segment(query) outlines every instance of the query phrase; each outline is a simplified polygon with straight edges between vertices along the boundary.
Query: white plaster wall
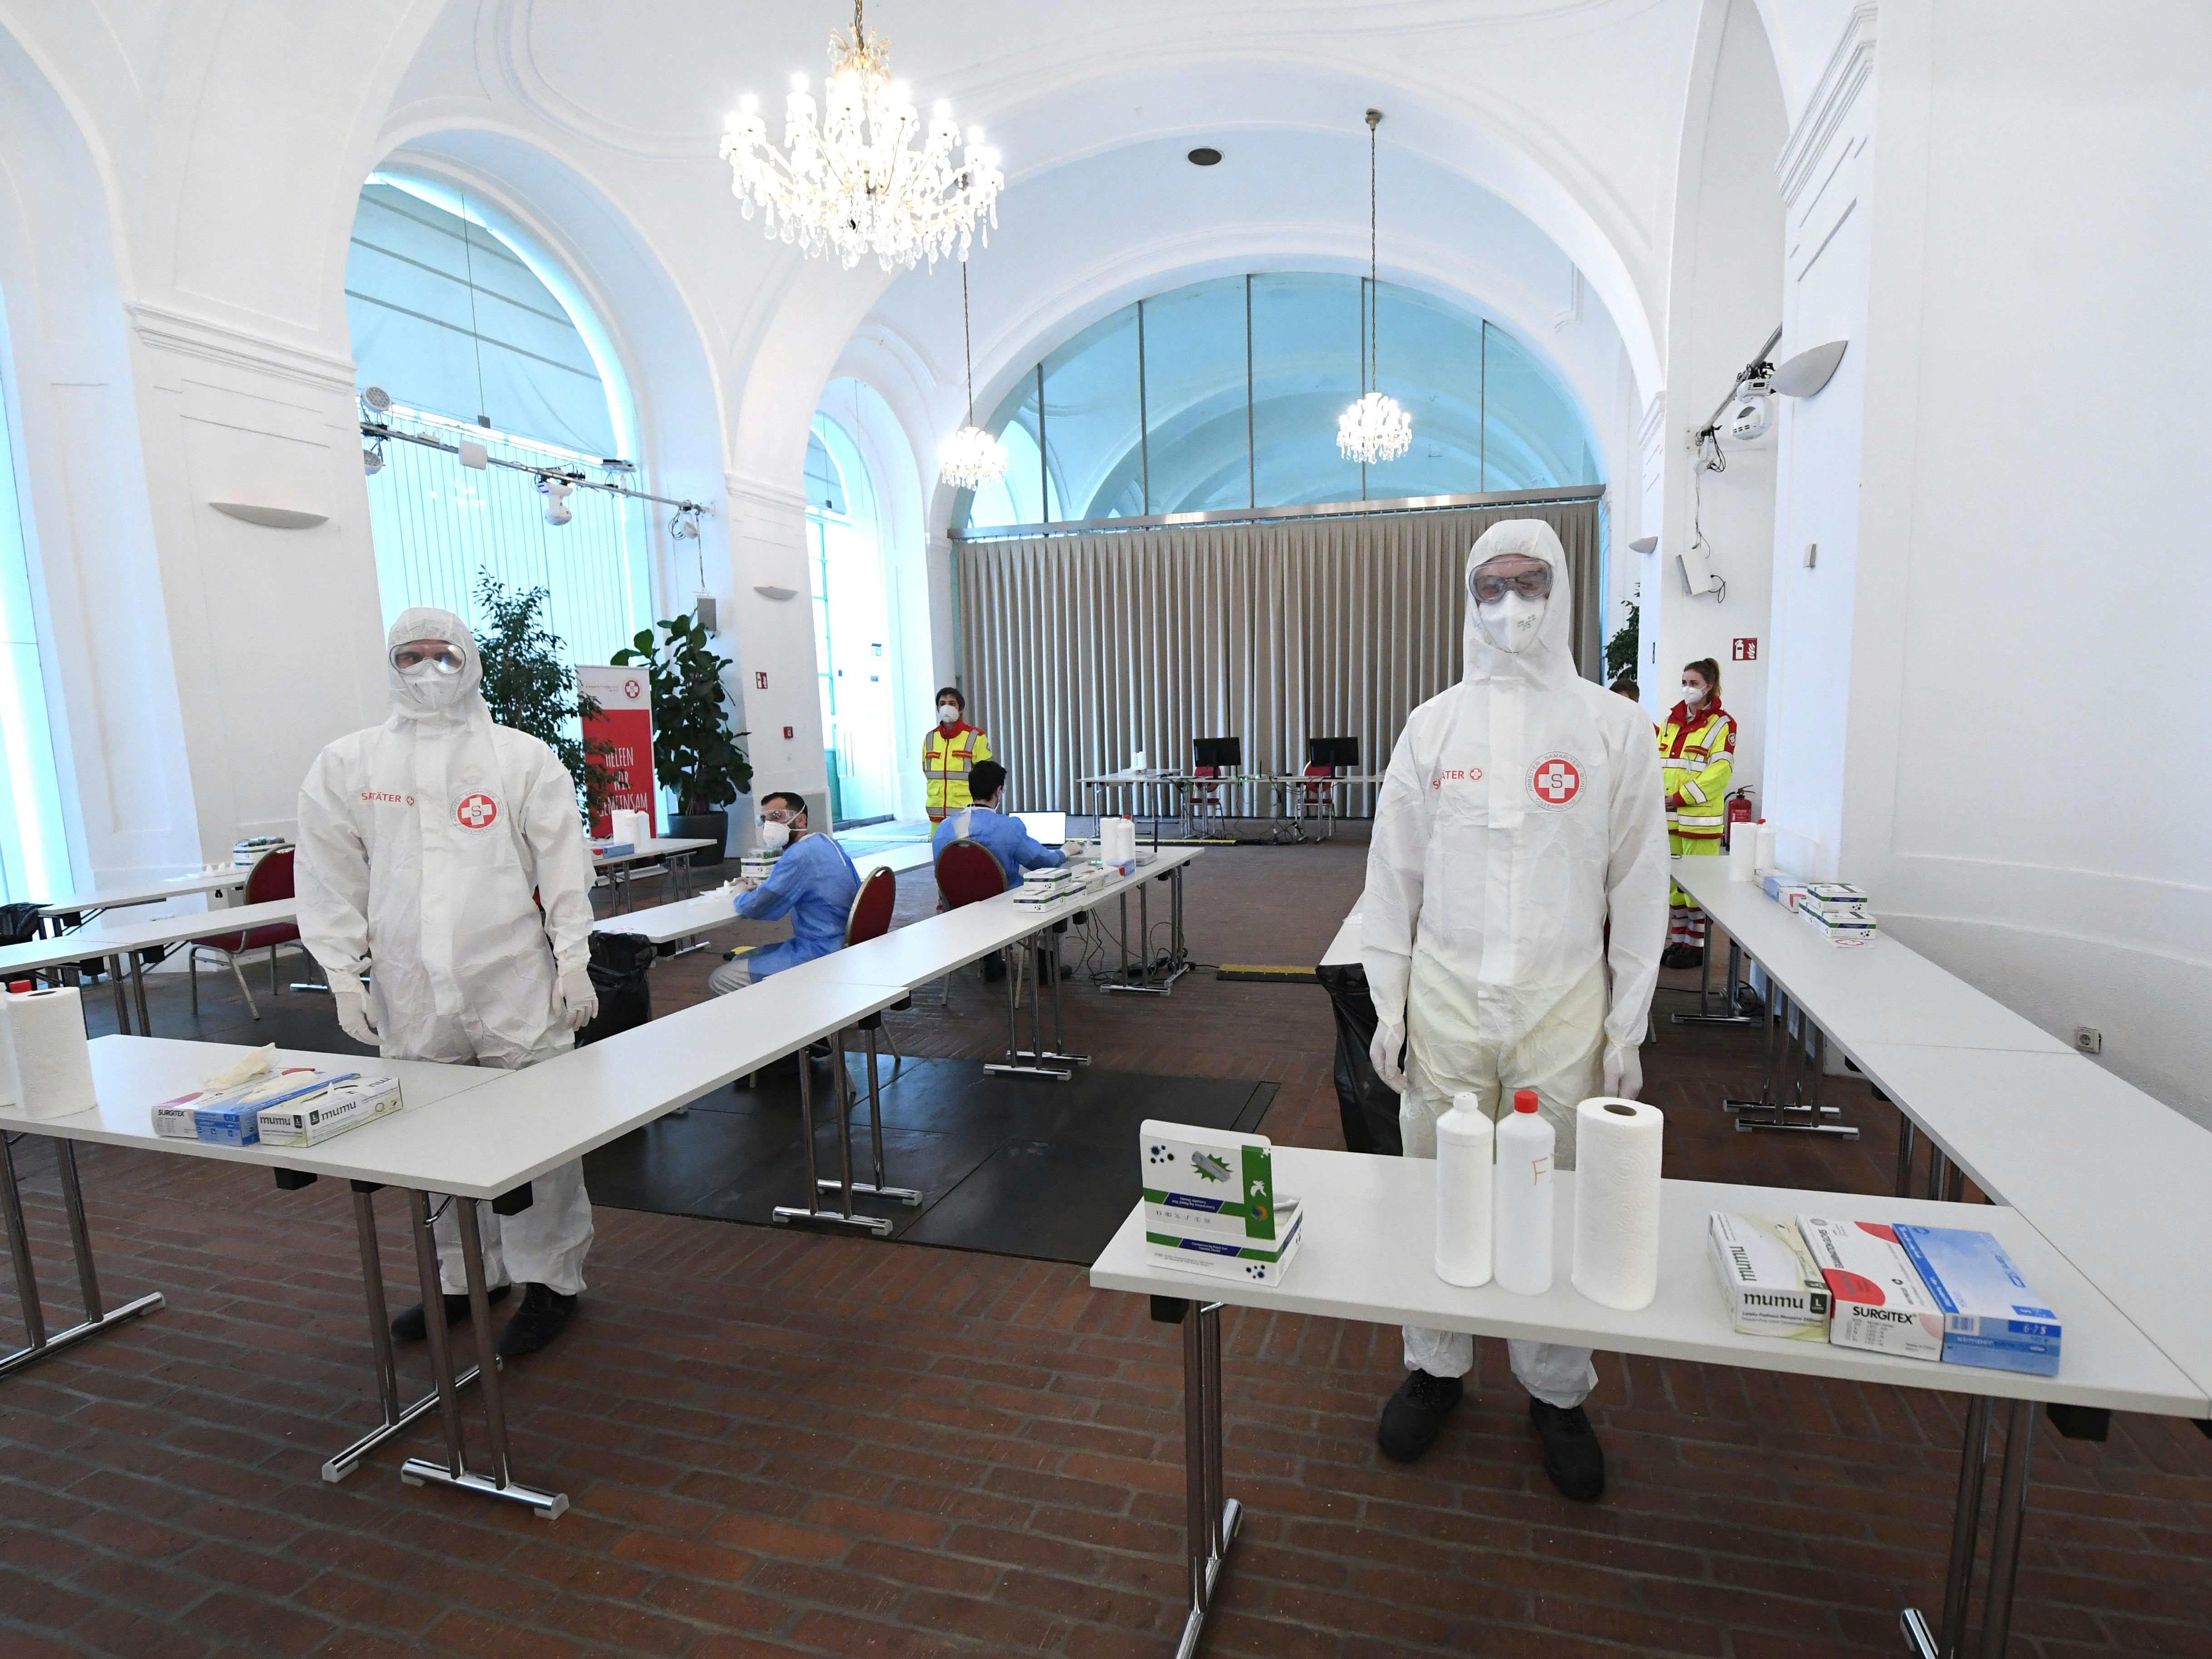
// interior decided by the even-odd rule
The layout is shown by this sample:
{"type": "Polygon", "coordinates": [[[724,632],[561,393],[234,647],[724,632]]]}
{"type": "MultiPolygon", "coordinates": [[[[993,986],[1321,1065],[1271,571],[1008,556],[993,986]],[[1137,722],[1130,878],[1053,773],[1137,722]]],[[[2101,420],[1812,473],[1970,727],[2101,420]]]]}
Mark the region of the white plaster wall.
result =
{"type": "Polygon", "coordinates": [[[1739,737],[1732,787],[1749,786],[1762,800],[1768,732],[1764,712],[1771,652],[1769,606],[1775,495],[1775,433],[1743,444],[1722,434],[1725,471],[1702,470],[1688,442],[1780,319],[1783,216],[1772,164],[1787,135],[1772,56],[1752,0],[1711,0],[1701,21],[1698,63],[1686,112],[1668,356],[1671,412],[1662,436],[1666,497],[1661,549],[1642,562],[1649,576],[1645,629],[1653,644],[1641,682],[1646,708],[1658,720],[1678,701],[1681,665],[1710,657],[1721,667],[1723,702],[1736,716],[1739,737]],[[1676,555],[1690,546],[1698,524],[1726,588],[1720,595],[1686,593],[1676,555]],[[1733,661],[1733,641],[1757,640],[1755,660],[1733,661]]]}
{"type": "Polygon", "coordinates": [[[2204,825],[2212,819],[2212,721],[2206,720],[2201,639],[2212,591],[2200,530],[2212,512],[2212,416],[2202,392],[2212,374],[2212,326],[2202,291],[2212,259],[2212,207],[2203,160],[2212,149],[2212,11],[2182,0],[2144,0],[2120,28],[2094,9],[2040,8],[2031,27],[1996,0],[1883,6],[1864,478],[1843,836],[1845,872],[1872,884],[1899,934],[2063,1036],[2081,1024],[2104,1031],[2106,1066],[2212,1124],[2212,899],[2204,825]]]}

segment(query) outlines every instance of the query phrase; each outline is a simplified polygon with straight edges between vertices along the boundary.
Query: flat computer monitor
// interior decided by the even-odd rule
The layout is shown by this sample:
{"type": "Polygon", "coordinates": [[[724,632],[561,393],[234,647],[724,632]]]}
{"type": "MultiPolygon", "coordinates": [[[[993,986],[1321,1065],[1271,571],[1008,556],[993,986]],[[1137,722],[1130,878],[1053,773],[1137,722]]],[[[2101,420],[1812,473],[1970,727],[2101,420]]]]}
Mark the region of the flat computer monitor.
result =
{"type": "Polygon", "coordinates": [[[1026,832],[1031,839],[1048,848],[1059,848],[1066,842],[1066,813],[1055,811],[1036,811],[1012,814],[1024,827],[1026,832]]]}
{"type": "Polygon", "coordinates": [[[1340,769],[1356,769],[1359,764],[1358,743],[1357,737],[1310,738],[1308,744],[1308,765],[1340,769]]]}
{"type": "Polygon", "coordinates": [[[1219,769],[1235,768],[1242,765],[1241,739],[1238,736],[1216,738],[1201,738],[1194,739],[1195,765],[1219,769]]]}

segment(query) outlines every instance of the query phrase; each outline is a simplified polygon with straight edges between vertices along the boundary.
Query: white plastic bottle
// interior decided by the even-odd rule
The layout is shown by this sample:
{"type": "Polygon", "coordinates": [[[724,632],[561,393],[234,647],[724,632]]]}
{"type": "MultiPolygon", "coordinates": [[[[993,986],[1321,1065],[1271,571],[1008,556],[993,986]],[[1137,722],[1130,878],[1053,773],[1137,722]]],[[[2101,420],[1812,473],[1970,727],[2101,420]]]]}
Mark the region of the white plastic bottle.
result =
{"type": "Polygon", "coordinates": [[[1492,1276],[1493,1125],[1473,1093],[1462,1091],[1437,1121],[1435,1268],[1439,1278],[1452,1285],[1473,1287],[1488,1283],[1492,1276]]]}
{"type": "Polygon", "coordinates": [[[1553,1280],[1555,1130],[1540,1115],[1534,1090],[1516,1091],[1514,1111],[1497,1126],[1493,1226],[1493,1264],[1495,1279],[1502,1288],[1520,1294],[1540,1294],[1549,1290],[1553,1280]]]}

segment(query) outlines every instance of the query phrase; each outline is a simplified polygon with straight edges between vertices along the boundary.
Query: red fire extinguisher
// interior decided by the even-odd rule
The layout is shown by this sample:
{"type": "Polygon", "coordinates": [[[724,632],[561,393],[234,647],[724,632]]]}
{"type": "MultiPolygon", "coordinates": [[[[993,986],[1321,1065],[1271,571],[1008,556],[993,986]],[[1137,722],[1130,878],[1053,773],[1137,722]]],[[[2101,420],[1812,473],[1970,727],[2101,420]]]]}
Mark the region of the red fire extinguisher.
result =
{"type": "Polygon", "coordinates": [[[1735,823],[1754,822],[1754,811],[1750,787],[1747,786],[1731,793],[1728,798],[1723,844],[1724,850],[1728,846],[1735,823]]]}

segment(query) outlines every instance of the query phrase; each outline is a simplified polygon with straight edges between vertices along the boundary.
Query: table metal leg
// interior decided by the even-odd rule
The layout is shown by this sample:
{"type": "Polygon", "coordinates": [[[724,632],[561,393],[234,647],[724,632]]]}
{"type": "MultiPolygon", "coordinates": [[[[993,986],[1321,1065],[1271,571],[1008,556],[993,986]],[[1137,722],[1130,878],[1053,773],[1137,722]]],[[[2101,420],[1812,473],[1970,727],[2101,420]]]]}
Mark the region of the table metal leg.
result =
{"type": "Polygon", "coordinates": [[[1126,888],[1121,896],[1124,966],[1118,981],[1101,988],[1106,991],[1165,996],[1170,994],[1174,982],[1191,969],[1184,958],[1182,933],[1182,866],[1155,878],[1170,882],[1170,943],[1164,961],[1156,959],[1151,949],[1149,933],[1149,882],[1139,883],[1140,951],[1133,971],[1130,966],[1127,939],[1126,888]]]}
{"type": "MultiPolygon", "coordinates": [[[[886,1185],[881,1120],[878,1052],[875,1025],[866,1027],[866,1060],[873,1163],[873,1181],[852,1182],[852,1192],[918,1207],[923,1199],[920,1190],[886,1185]]],[[[836,1186],[826,1180],[817,1180],[817,1192],[836,1186]]]]}
{"type": "Polygon", "coordinates": [[[122,957],[118,956],[105,957],[112,990],[118,1034],[131,1034],[131,1027],[122,957]]]}
{"type": "MultiPolygon", "coordinates": [[[[374,1198],[376,1182],[353,1182],[352,1197],[381,1418],[380,1425],[344,1449],[322,1465],[321,1476],[325,1482],[340,1482],[356,1471],[371,1453],[439,1407],[439,1396],[435,1390],[402,1407],[377,1238],[374,1198]]],[[[477,1382],[479,1369],[472,1364],[454,1379],[457,1390],[477,1382]]],[[[426,1318],[434,1304],[425,1303],[426,1318]]]]}
{"type": "Polygon", "coordinates": [[[2024,1522],[2028,1472],[2038,1415],[2033,1402],[2018,1400],[2008,1402],[2004,1451],[1978,1647],[1979,1659],[2002,1659],[2007,1646],[2024,1522]]]}
{"type": "Polygon", "coordinates": [[[833,1090],[833,1100],[839,1115],[843,1181],[827,1182],[819,1176],[811,1084],[811,1060],[803,1049],[798,1054],[808,1205],[776,1206],[772,1212],[773,1224],[844,1232],[860,1232],[882,1238],[892,1231],[890,1219],[854,1213],[851,1202],[849,1103],[843,1053],[843,1034],[841,1029],[835,1039],[834,1056],[837,1082],[833,1090]],[[819,1194],[825,1187],[841,1193],[842,1208],[821,1208],[819,1194]]]}
{"type": "Polygon", "coordinates": [[[1900,1197],[1908,1196],[1910,1182],[1916,1143],[1916,1125],[1900,1111],[1899,1115],[1899,1120],[1898,1150],[1893,1190],[1895,1195],[1900,1197]]]}
{"type": "Polygon", "coordinates": [[[1703,917],[1703,946],[1707,965],[1701,967],[1698,1012],[1693,1014],[1679,1012],[1671,1015],[1673,1024],[1698,1026],[1747,1026],[1759,1023],[1753,1017],[1741,1013],[1736,1007],[1735,990],[1741,955],[1740,946],[1733,939],[1729,942],[1724,989],[1727,1012],[1717,1014],[1711,1011],[1709,976],[1712,950],[1712,920],[1709,913],[1703,917]]]}
{"type": "Polygon", "coordinates": [[[1773,1116],[1737,1117],[1738,1132],[1766,1130],[1825,1134],[1856,1140],[1860,1135],[1856,1127],[1821,1120],[1839,1116],[1841,1109],[1822,1103],[1821,1080],[1825,1067],[1826,1036],[1802,1005],[1795,1005],[1770,977],[1765,1008],[1770,1036],[1776,1020],[1780,1021],[1783,1073],[1789,1079],[1790,1099],[1777,1098],[1765,1076],[1759,1102],[1724,1100],[1723,1110],[1773,1113],[1773,1116]],[[1789,1028],[1794,1013],[1798,1029],[1793,1036],[1789,1028]]]}
{"type": "Polygon", "coordinates": [[[1971,1597],[1985,1471],[1991,1401],[1988,1396],[1976,1395],[1969,1401],[1939,1631],[1932,1630],[1925,1614],[1912,1607],[1902,1610],[1900,1622],[1908,1646],[1918,1659],[1956,1659],[1962,1645],[1971,1597]]]}
{"type": "Polygon", "coordinates": [[[1059,997],[1057,958],[1048,964],[1033,937],[1007,949],[1007,1044],[1006,1061],[985,1064],[986,1074],[1037,1077],[1064,1082],[1071,1080],[1079,1058],[1063,1055],[1045,1049],[1042,1041],[1042,1005],[1045,992],[1044,981],[1049,972],[1054,996],[1059,997]],[[1033,989],[1031,1006],[1031,1047],[1020,1048],[1015,989],[1024,962],[1036,969],[1038,983],[1033,989]]]}
{"type": "Polygon", "coordinates": [[[427,1194],[410,1192],[419,1274],[422,1281],[426,1331],[437,1380],[437,1396],[446,1432],[447,1459],[444,1464],[412,1457],[402,1466],[401,1480],[412,1486],[428,1483],[450,1486],[526,1504],[540,1519],[555,1519],[568,1508],[568,1496],[525,1486],[513,1480],[494,1332],[483,1269],[477,1200],[450,1197],[456,1212],[471,1322],[477,1354],[477,1379],[484,1409],[491,1468],[489,1475],[468,1468],[459,1407],[459,1379],[453,1375],[452,1347],[442,1313],[442,1292],[427,1194]]]}
{"type": "Polygon", "coordinates": [[[1189,1600],[1186,1622],[1176,1652],[1178,1659],[1194,1659],[1220,1569],[1241,1524],[1242,1504],[1223,1495],[1219,1304],[1186,1304],[1182,1322],[1185,1372],[1186,1553],[1189,1600]]]}
{"type": "Polygon", "coordinates": [[[0,1218],[4,1226],[27,1340],[26,1345],[0,1358],[0,1377],[14,1372],[113,1326],[161,1308],[165,1301],[161,1292],[146,1294],[112,1310],[106,1309],[99,1289],[72,1143],[56,1139],[64,1200],[78,1274],[84,1315],[76,1323],[56,1332],[49,1332],[37,1284],[18,1183],[14,1145],[5,1134],[0,1134],[0,1218]]]}

